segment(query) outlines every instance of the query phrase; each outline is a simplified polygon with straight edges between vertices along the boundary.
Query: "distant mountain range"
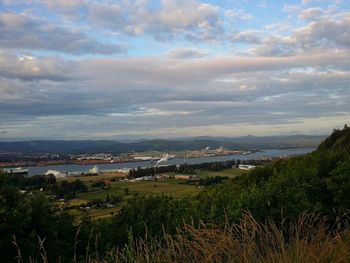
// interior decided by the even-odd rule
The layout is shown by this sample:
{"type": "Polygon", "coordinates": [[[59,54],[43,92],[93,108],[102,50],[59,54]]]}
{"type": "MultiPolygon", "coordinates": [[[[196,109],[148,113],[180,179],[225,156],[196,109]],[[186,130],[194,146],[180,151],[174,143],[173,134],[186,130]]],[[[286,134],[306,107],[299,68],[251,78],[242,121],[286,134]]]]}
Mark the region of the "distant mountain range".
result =
{"type": "Polygon", "coordinates": [[[177,139],[167,140],[159,139],[128,142],[122,142],[110,140],[40,140],[26,141],[0,142],[0,153],[26,153],[30,154],[47,153],[114,153],[131,152],[154,151],[172,151],[195,150],[203,149],[207,147],[215,148],[222,147],[231,149],[248,150],[274,149],[293,148],[315,147],[327,136],[294,135],[289,136],[271,136],[265,137],[247,136],[236,138],[210,137],[198,137],[187,139],[177,139]]]}

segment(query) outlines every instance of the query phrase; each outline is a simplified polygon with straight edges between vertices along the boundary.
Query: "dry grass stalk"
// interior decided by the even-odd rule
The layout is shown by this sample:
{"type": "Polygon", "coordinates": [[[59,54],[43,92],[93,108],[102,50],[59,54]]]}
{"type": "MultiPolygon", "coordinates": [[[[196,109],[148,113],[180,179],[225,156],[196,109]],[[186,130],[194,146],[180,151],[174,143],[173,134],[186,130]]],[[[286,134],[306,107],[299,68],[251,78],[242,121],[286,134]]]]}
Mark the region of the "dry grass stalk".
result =
{"type": "MultiPolygon", "coordinates": [[[[270,220],[264,223],[257,222],[250,213],[245,213],[239,223],[220,228],[214,225],[202,224],[198,228],[193,225],[186,225],[178,230],[177,235],[164,235],[162,239],[150,240],[132,240],[124,248],[116,248],[101,257],[97,251],[99,235],[95,235],[95,252],[91,254],[90,242],[93,237],[94,230],[91,231],[86,250],[85,263],[110,263],[114,262],[133,263],[151,263],[155,262],[164,263],[186,262],[191,263],[214,263],[218,262],[241,263],[341,263],[350,262],[350,232],[346,221],[338,221],[342,225],[341,229],[328,229],[326,220],[314,213],[303,213],[296,222],[287,224],[283,221],[280,225],[270,220]]],[[[39,251],[42,263],[48,263],[44,247],[44,240],[39,239],[39,251]]],[[[23,263],[20,250],[14,237],[14,242],[18,254],[16,258],[18,263],[23,263]]],[[[78,262],[75,255],[72,262],[78,262]]]]}
{"type": "Polygon", "coordinates": [[[348,227],[340,231],[329,230],[326,226],[326,220],[313,213],[305,213],[300,216],[296,223],[291,223],[287,225],[282,224],[278,225],[272,221],[261,223],[257,222],[251,214],[246,213],[240,222],[222,229],[211,225],[201,225],[199,229],[189,224],[178,230],[177,236],[164,235],[165,241],[153,242],[152,246],[148,245],[141,241],[136,243],[135,258],[127,257],[124,249],[116,251],[108,262],[199,262],[203,263],[210,262],[254,263],[258,262],[265,263],[327,263],[332,262],[337,263],[350,262],[350,248],[345,236],[350,236],[348,227]]]}

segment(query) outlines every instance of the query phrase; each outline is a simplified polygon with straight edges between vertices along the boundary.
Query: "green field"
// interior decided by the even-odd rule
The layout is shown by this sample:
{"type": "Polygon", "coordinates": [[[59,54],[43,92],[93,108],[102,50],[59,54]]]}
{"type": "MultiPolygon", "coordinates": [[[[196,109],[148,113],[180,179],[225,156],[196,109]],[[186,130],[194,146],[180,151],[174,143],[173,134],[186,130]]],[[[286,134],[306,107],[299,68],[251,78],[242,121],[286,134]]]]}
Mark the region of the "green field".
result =
{"type": "Polygon", "coordinates": [[[140,195],[155,194],[165,194],[170,195],[176,197],[182,197],[188,195],[195,195],[201,191],[196,186],[186,185],[187,184],[174,183],[174,179],[167,179],[169,180],[157,181],[151,181],[129,182],[116,182],[111,185],[110,189],[101,191],[101,190],[78,194],[78,199],[89,200],[100,198],[105,199],[107,196],[107,194],[114,195],[120,195],[125,196],[124,189],[127,188],[129,189],[129,195],[132,196],[136,194],[140,195]]]}
{"type": "MultiPolygon", "coordinates": [[[[142,196],[158,194],[164,194],[179,198],[189,196],[193,196],[201,192],[204,189],[194,185],[187,185],[185,180],[165,179],[166,180],[150,181],[126,182],[115,181],[111,183],[109,189],[97,189],[84,193],[78,193],[76,199],[68,201],[64,205],[70,207],[74,206],[76,207],[95,199],[99,199],[106,200],[107,195],[122,196],[122,201],[111,208],[102,208],[85,210],[90,214],[92,218],[97,219],[105,218],[109,217],[122,208],[128,200],[133,198],[136,196],[142,196]],[[129,188],[127,196],[125,193],[125,188],[129,188]]],[[[201,177],[216,176],[226,176],[230,178],[234,178],[243,174],[247,173],[247,171],[236,169],[227,169],[219,172],[205,171],[200,171],[196,174],[201,177]]],[[[69,211],[74,215],[80,216],[84,214],[84,210],[73,208],[69,211]]],[[[86,183],[91,183],[91,178],[87,178],[83,177],[82,180],[86,183]]],[[[110,179],[106,177],[105,179],[110,179]]]]}
{"type": "MultiPolygon", "coordinates": [[[[93,219],[99,219],[109,217],[122,208],[128,200],[137,196],[142,196],[156,194],[166,194],[178,198],[195,195],[203,190],[193,185],[188,185],[183,181],[172,179],[167,179],[160,181],[151,181],[129,182],[113,182],[109,189],[100,190],[95,190],[84,193],[78,193],[76,199],[66,202],[65,205],[69,207],[74,206],[78,206],[92,200],[97,199],[105,200],[108,194],[122,197],[122,201],[113,207],[109,208],[92,209],[88,210],[89,213],[93,219]],[[125,188],[129,188],[129,193],[125,195],[125,188]]],[[[84,211],[73,207],[70,211],[73,215],[79,216],[83,215],[84,211]]]]}
{"type": "Polygon", "coordinates": [[[200,171],[196,174],[201,177],[214,176],[226,176],[229,178],[234,178],[238,176],[240,176],[247,173],[247,171],[245,170],[243,170],[236,168],[232,169],[228,169],[220,171],[215,172],[213,171],[200,171]]]}

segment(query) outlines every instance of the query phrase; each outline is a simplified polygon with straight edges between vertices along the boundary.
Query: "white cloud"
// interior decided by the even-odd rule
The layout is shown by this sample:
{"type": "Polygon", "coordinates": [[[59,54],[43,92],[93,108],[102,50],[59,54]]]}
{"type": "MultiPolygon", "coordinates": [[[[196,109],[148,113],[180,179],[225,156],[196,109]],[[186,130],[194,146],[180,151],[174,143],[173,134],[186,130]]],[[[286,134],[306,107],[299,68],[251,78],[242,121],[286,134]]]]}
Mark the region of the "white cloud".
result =
{"type": "Polygon", "coordinates": [[[0,77],[7,79],[19,79],[23,80],[30,81],[41,79],[45,79],[55,81],[67,81],[70,77],[69,71],[72,66],[72,63],[63,60],[55,57],[49,58],[39,58],[28,55],[17,56],[13,54],[6,52],[0,52],[0,77]]]}
{"type": "Polygon", "coordinates": [[[302,4],[307,5],[305,4],[309,4],[313,2],[313,0],[302,0],[302,4]]]}
{"type": "Polygon", "coordinates": [[[286,12],[291,13],[299,11],[301,8],[301,6],[297,5],[290,5],[287,4],[283,5],[283,6],[282,10],[286,12]]]}
{"type": "Polygon", "coordinates": [[[240,9],[238,10],[230,9],[232,10],[226,10],[225,13],[226,16],[233,19],[244,20],[253,20],[254,18],[254,16],[250,13],[245,12],[245,11],[240,9]]]}
{"type": "Polygon", "coordinates": [[[154,10],[150,9],[148,1],[127,1],[114,4],[109,4],[98,2],[90,2],[86,5],[87,13],[89,20],[112,30],[123,32],[127,34],[134,35],[150,34],[159,40],[165,40],[183,36],[196,41],[199,39],[208,40],[216,38],[216,35],[222,31],[221,22],[219,16],[219,9],[212,5],[199,2],[195,0],[161,0],[158,9],[154,10]]]}
{"type": "Polygon", "coordinates": [[[125,112],[117,112],[109,113],[108,116],[117,117],[140,117],[159,116],[173,116],[177,115],[184,116],[191,115],[191,112],[187,111],[173,111],[163,110],[155,108],[144,108],[142,107],[137,110],[133,111],[125,112]]]}
{"type": "Polygon", "coordinates": [[[54,0],[41,0],[43,3],[44,4],[48,6],[49,8],[61,10],[61,11],[68,10],[73,10],[79,8],[87,3],[87,1],[85,0],[58,0],[60,1],[54,0]]]}
{"type": "Polygon", "coordinates": [[[275,36],[267,38],[263,41],[261,45],[253,49],[253,51],[260,55],[275,56],[284,56],[307,52],[319,52],[323,50],[327,51],[331,50],[335,51],[348,50],[350,49],[350,38],[348,37],[350,33],[350,13],[344,13],[336,17],[328,16],[323,16],[303,27],[295,29],[290,36],[275,36]]]}
{"type": "Polygon", "coordinates": [[[122,53],[126,51],[125,47],[123,45],[113,44],[107,44],[101,43],[94,39],[89,37],[78,30],[66,28],[58,25],[53,24],[43,19],[31,17],[21,14],[10,12],[0,13],[0,47],[11,49],[15,48],[19,49],[53,51],[77,54],[96,53],[105,54],[122,53]]]}
{"type": "Polygon", "coordinates": [[[247,30],[245,31],[232,33],[232,35],[230,39],[234,42],[244,43],[253,44],[260,44],[262,41],[262,32],[261,32],[257,30],[247,30]]]}
{"type": "Polygon", "coordinates": [[[305,9],[300,11],[298,15],[298,18],[302,20],[310,20],[314,19],[318,17],[323,13],[322,9],[318,7],[313,7],[315,8],[311,8],[305,9]]]}

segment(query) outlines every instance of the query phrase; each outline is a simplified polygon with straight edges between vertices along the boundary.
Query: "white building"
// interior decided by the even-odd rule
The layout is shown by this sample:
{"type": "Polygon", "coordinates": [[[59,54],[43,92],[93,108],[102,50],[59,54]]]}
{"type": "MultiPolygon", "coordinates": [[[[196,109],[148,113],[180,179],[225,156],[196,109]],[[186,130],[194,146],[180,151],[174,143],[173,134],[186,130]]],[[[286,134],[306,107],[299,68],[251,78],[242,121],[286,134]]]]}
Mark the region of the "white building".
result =
{"type": "Polygon", "coordinates": [[[255,168],[255,166],[251,165],[247,165],[241,164],[243,165],[239,165],[238,168],[242,170],[250,170],[255,168]]]}

